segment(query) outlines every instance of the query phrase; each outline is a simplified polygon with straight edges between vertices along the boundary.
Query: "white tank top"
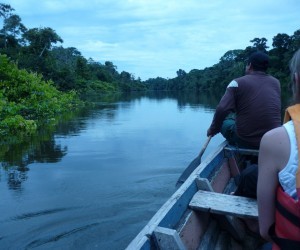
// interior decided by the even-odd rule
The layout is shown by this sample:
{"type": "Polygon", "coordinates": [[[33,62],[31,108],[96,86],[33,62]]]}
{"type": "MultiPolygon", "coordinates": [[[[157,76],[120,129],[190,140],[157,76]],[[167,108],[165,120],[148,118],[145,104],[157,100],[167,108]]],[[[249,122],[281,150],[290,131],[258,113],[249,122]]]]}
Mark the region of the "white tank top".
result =
{"type": "Polygon", "coordinates": [[[290,140],[290,146],[291,150],[290,155],[288,162],[284,168],[278,173],[279,181],[285,192],[295,199],[297,198],[296,191],[296,178],[295,180],[296,173],[298,166],[298,148],[296,140],[296,136],[293,123],[291,120],[283,125],[287,132],[290,140]]]}

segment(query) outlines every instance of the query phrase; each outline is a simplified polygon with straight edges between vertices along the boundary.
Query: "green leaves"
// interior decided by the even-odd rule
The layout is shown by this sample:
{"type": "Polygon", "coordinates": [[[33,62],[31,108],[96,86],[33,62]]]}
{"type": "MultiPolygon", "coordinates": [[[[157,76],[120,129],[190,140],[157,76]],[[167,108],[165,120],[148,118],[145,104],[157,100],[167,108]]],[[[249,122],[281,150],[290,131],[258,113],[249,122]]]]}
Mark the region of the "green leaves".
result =
{"type": "Polygon", "coordinates": [[[41,75],[30,73],[25,70],[19,70],[16,65],[10,62],[9,61],[6,56],[0,55],[0,121],[0,134],[9,136],[11,134],[27,134],[34,133],[41,121],[54,120],[58,115],[75,108],[81,104],[74,90],[67,93],[63,93],[56,89],[52,81],[44,81],[41,75]]]}

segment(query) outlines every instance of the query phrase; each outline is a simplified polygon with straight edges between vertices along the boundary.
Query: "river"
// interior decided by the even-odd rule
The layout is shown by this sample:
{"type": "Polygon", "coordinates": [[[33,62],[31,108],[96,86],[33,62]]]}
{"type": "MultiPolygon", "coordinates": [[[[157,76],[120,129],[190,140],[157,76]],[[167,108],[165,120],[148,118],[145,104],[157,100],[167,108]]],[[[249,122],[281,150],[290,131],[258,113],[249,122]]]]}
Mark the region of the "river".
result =
{"type": "MultiPolygon", "coordinates": [[[[0,177],[0,249],[124,249],[160,207],[175,191],[175,183],[182,172],[197,155],[205,142],[207,129],[211,121],[215,107],[219,98],[210,95],[165,93],[153,94],[138,94],[108,98],[93,98],[96,106],[79,113],[76,117],[63,121],[53,130],[32,138],[28,142],[8,148],[2,147],[0,177]]],[[[206,156],[224,139],[218,134],[211,141],[202,158],[206,156]]]]}

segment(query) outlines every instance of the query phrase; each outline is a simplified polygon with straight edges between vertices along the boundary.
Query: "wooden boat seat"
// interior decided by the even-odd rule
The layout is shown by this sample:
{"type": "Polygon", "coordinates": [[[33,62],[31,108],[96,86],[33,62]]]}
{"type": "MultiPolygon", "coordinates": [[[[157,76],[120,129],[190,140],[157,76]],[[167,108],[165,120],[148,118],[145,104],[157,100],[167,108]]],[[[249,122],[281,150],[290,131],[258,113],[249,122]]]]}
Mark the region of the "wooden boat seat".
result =
{"type": "Polygon", "coordinates": [[[258,218],[258,214],[257,201],[254,199],[243,197],[225,194],[212,192],[208,191],[199,190],[194,196],[189,204],[192,209],[207,212],[218,214],[229,215],[235,216],[241,218],[256,219],[258,218]]]}
{"type": "MultiPolygon", "coordinates": [[[[215,218],[224,229],[230,233],[235,240],[239,241],[243,241],[246,235],[246,228],[244,223],[239,218],[245,218],[245,216],[240,216],[240,217],[233,215],[233,213],[227,210],[227,206],[223,206],[224,212],[219,211],[211,210],[211,207],[215,206],[215,202],[221,205],[222,207],[223,201],[215,196],[215,200],[211,200],[213,206],[200,208],[195,207],[194,209],[189,205],[190,209],[191,207],[194,212],[200,211],[209,213],[213,214],[215,218]]],[[[237,196],[228,195],[235,190],[235,184],[233,179],[230,180],[225,188],[222,193],[215,191],[209,181],[205,178],[197,178],[196,181],[199,192],[207,192],[207,195],[211,196],[211,194],[220,195],[219,197],[223,197],[227,202],[226,198],[231,198],[231,196],[234,200],[237,196]]],[[[239,198],[246,198],[244,197],[238,197],[240,204],[243,199],[240,200],[239,198]]],[[[256,200],[251,199],[255,205],[256,200]]],[[[257,212],[257,207],[253,209],[257,212]]],[[[193,199],[190,200],[193,201],[193,199]]]]}
{"type": "Polygon", "coordinates": [[[241,154],[246,155],[253,155],[257,156],[259,154],[259,150],[254,149],[242,148],[238,148],[234,146],[226,145],[228,146],[224,147],[224,150],[231,151],[237,151],[241,154]]]}

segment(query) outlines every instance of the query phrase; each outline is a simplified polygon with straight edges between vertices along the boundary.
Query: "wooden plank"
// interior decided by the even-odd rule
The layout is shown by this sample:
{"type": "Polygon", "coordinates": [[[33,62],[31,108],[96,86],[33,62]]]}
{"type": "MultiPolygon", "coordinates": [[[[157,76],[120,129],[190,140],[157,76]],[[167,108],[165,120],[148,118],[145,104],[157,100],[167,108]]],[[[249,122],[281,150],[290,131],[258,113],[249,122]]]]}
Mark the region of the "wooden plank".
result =
{"type": "Polygon", "coordinates": [[[260,150],[250,149],[244,148],[240,148],[228,145],[229,146],[224,147],[225,150],[231,151],[235,151],[240,154],[247,155],[258,155],[259,151],[260,150]]]}
{"type": "Polygon", "coordinates": [[[219,170],[215,172],[214,176],[212,176],[211,183],[212,189],[213,187],[214,192],[221,193],[223,193],[224,189],[226,186],[230,178],[230,171],[228,161],[226,158],[224,158],[221,166],[219,170]]]}
{"type": "Polygon", "coordinates": [[[199,190],[194,196],[191,201],[189,205],[192,209],[214,213],[218,214],[222,214],[231,215],[243,218],[248,218],[257,219],[258,217],[257,201],[254,199],[243,197],[218,193],[210,192],[199,190]]]}
{"type": "MultiPolygon", "coordinates": [[[[227,215],[216,215],[215,217],[225,230],[227,230],[236,240],[241,241],[245,236],[245,228],[243,223],[237,218],[227,215]]],[[[201,190],[213,192],[214,192],[212,187],[210,183],[207,179],[203,178],[198,178],[196,179],[197,187],[201,190]]],[[[232,190],[231,186],[235,186],[233,178],[232,181],[228,183],[228,187],[226,187],[224,191],[230,193],[231,189],[232,190]]]]}
{"type": "Polygon", "coordinates": [[[162,227],[158,227],[154,230],[154,234],[158,247],[159,245],[159,249],[172,250],[185,250],[186,248],[182,242],[176,230],[171,229],[162,227]]]}
{"type": "Polygon", "coordinates": [[[138,238],[138,240],[134,245],[130,244],[126,249],[127,250],[135,250],[139,249],[148,250],[152,249],[151,244],[149,237],[148,237],[144,235],[142,237],[138,238]]]}
{"type": "Polygon", "coordinates": [[[180,224],[176,229],[182,241],[188,250],[189,249],[196,249],[199,245],[201,236],[206,233],[207,227],[207,226],[210,220],[211,214],[206,212],[196,212],[192,210],[188,210],[190,211],[184,217],[180,223],[180,224]]]}
{"type": "Polygon", "coordinates": [[[237,164],[235,157],[229,157],[229,159],[228,160],[231,173],[231,177],[232,175],[233,177],[238,175],[240,174],[240,170],[237,164]]]}

